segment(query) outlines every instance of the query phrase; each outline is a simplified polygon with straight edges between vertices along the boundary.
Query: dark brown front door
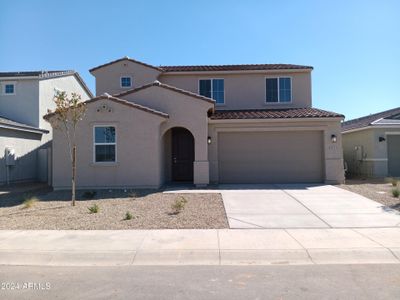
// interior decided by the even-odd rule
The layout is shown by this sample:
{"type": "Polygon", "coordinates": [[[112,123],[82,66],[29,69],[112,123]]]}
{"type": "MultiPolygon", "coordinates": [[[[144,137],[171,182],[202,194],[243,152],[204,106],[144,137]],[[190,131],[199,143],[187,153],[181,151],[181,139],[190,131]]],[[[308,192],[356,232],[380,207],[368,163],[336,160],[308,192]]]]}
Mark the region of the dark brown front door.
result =
{"type": "Polygon", "coordinates": [[[172,131],[172,181],[193,181],[193,173],[194,151],[194,139],[191,133],[187,130],[183,128],[173,128],[172,131]]]}

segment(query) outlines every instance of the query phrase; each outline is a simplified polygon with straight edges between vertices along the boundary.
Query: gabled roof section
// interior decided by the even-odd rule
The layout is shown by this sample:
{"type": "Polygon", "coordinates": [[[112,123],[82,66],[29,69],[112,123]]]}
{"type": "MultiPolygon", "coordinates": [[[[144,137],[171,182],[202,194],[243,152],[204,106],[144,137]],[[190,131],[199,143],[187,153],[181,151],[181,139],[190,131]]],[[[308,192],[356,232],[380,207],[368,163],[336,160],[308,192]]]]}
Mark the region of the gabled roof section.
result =
{"type": "Polygon", "coordinates": [[[264,70],[312,70],[313,68],[312,66],[308,66],[289,64],[239,64],[235,65],[205,65],[171,66],[161,66],[159,67],[165,71],[163,72],[197,72],[212,71],[210,72],[219,71],[241,71],[264,70]]]}
{"type": "Polygon", "coordinates": [[[88,71],[91,73],[94,71],[107,66],[123,61],[128,61],[142,65],[147,67],[152,68],[160,72],[164,72],[163,71],[162,69],[149,64],[147,64],[143,62],[132,59],[127,56],[124,57],[110,62],[98,66],[91,69],[88,71]]]}
{"type": "Polygon", "coordinates": [[[219,65],[192,65],[170,66],[160,66],[158,67],[135,60],[130,58],[127,56],[122,58],[100,65],[89,70],[90,73],[101,68],[108,66],[112,64],[126,60],[151,68],[163,73],[176,72],[204,72],[227,71],[243,71],[266,70],[302,70],[309,71],[314,70],[312,66],[299,65],[293,64],[241,64],[219,65]]]}
{"type": "Polygon", "coordinates": [[[45,133],[49,133],[49,131],[44,129],[42,129],[32,126],[22,123],[16,121],[0,116],[0,128],[12,129],[13,130],[23,131],[41,134],[45,133]]]}
{"type": "Polygon", "coordinates": [[[56,78],[68,76],[74,76],[78,81],[91,98],[94,96],[82,78],[79,73],[73,70],[49,70],[47,71],[44,70],[40,71],[30,71],[8,72],[0,72],[0,78],[14,78],[16,79],[24,77],[35,77],[39,80],[53,79],[56,78]]]}
{"type": "Polygon", "coordinates": [[[332,112],[314,108],[287,108],[283,109],[260,109],[238,110],[219,110],[214,112],[210,117],[210,119],[215,120],[227,120],[250,119],[286,119],[309,118],[344,118],[344,115],[332,112]]]}
{"type": "MultiPolygon", "coordinates": [[[[91,103],[106,99],[126,106],[144,111],[148,113],[154,114],[164,118],[169,118],[169,115],[163,112],[155,110],[151,108],[128,101],[108,94],[103,94],[103,95],[93,98],[83,102],[84,104],[91,103]]],[[[53,112],[52,112],[47,114],[43,117],[46,120],[48,120],[57,113],[53,112]]]]}
{"type": "Polygon", "coordinates": [[[141,90],[156,86],[176,92],[182,94],[198,99],[208,102],[212,104],[215,104],[215,100],[211,99],[212,98],[205,97],[195,93],[188,91],[172,86],[162,83],[156,80],[154,82],[135,88],[126,91],[118,94],[112,95],[116,97],[120,97],[137,92],[141,90]]]}
{"type": "Polygon", "coordinates": [[[400,107],[377,113],[343,122],[342,127],[342,132],[353,130],[360,129],[376,125],[400,125],[400,107]]]}

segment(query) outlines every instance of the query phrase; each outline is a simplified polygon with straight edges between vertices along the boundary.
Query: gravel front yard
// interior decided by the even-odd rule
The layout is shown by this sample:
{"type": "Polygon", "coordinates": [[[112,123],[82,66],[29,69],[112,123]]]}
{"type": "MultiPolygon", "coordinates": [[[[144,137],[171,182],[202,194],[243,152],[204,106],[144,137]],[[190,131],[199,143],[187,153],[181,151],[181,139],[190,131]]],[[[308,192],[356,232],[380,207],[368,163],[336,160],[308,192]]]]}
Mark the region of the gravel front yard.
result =
{"type": "Polygon", "coordinates": [[[76,203],[76,207],[72,207],[70,201],[70,192],[56,191],[57,192],[39,193],[29,195],[37,197],[39,201],[35,202],[30,208],[24,208],[23,202],[26,195],[8,195],[0,198],[0,229],[52,229],[56,230],[81,229],[110,229],[171,229],[188,228],[198,229],[229,228],[222,199],[220,194],[164,194],[158,191],[138,191],[134,192],[114,191],[97,191],[95,197],[91,200],[82,199],[83,191],[78,191],[79,199],[76,203]],[[182,196],[187,200],[184,208],[179,214],[174,214],[171,205],[182,196]],[[99,208],[99,213],[90,213],[88,208],[96,204],[99,208]],[[129,220],[124,220],[125,216],[129,210],[133,218],[129,220]]]}
{"type": "MultiPolygon", "coordinates": [[[[363,180],[349,179],[351,180],[346,180],[346,184],[343,184],[338,187],[346,190],[357,193],[370,199],[376,201],[394,209],[400,210],[400,199],[392,196],[392,189],[394,188],[391,183],[387,183],[384,179],[369,179],[363,180]]],[[[398,183],[398,187],[400,190],[400,183],[398,183]]]]}

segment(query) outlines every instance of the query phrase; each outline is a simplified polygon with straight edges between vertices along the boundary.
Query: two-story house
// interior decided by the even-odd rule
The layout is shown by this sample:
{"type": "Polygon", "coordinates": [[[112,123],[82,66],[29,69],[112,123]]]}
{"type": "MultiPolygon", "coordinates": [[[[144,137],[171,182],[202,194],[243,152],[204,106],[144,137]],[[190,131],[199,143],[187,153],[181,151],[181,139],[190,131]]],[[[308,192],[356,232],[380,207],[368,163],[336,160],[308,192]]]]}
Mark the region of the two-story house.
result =
{"type": "MultiPolygon", "coordinates": [[[[341,183],[344,179],[341,139],[341,122],[343,115],[318,109],[312,107],[311,78],[312,67],[296,65],[279,64],[194,66],[153,66],[125,57],[89,70],[96,79],[96,97],[87,101],[87,114],[79,126],[77,159],[78,163],[78,186],[82,188],[97,187],[157,187],[170,182],[192,182],[197,185],[206,185],[210,183],[305,183],[312,182],[341,183]]],[[[64,149],[66,145],[61,133],[54,131],[53,187],[60,189],[70,186],[70,175],[64,172],[69,162],[64,149]]],[[[52,113],[45,117],[51,121],[52,113]]]]}
{"type": "Polygon", "coordinates": [[[5,183],[23,181],[47,181],[47,158],[52,137],[52,128],[43,118],[48,109],[54,109],[53,98],[56,90],[79,93],[84,100],[94,97],[77,72],[71,71],[30,71],[28,72],[0,72],[0,185],[5,183]]]}

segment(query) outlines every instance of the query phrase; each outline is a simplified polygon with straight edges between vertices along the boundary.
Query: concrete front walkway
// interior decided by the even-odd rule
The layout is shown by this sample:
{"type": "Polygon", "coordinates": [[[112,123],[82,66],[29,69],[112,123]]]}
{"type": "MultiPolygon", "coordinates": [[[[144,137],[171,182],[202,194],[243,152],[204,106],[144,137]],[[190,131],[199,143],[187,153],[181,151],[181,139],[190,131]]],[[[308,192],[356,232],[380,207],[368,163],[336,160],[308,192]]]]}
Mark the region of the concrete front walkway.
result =
{"type": "Polygon", "coordinates": [[[400,215],[398,211],[390,209],[377,202],[373,201],[358,194],[329,185],[283,184],[269,185],[219,185],[217,190],[176,190],[170,192],[219,192],[222,196],[230,227],[231,228],[351,228],[378,227],[395,227],[400,225],[400,215]]]}
{"type": "Polygon", "coordinates": [[[129,265],[236,265],[302,264],[344,264],[367,263],[400,263],[400,228],[364,228],[359,229],[252,229],[232,230],[228,229],[214,230],[137,230],[97,231],[28,231],[0,231],[0,265],[6,265],[104,266],[129,265]]]}

